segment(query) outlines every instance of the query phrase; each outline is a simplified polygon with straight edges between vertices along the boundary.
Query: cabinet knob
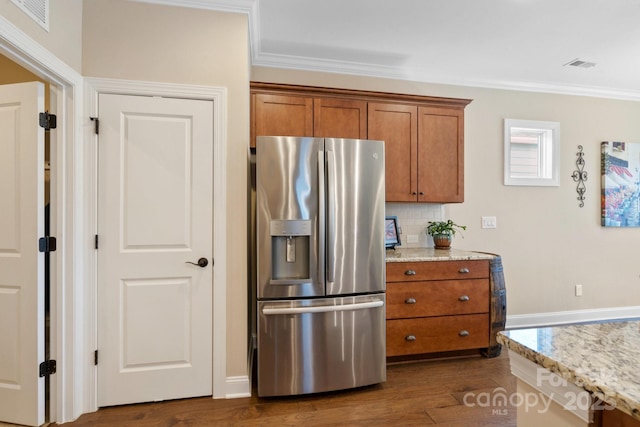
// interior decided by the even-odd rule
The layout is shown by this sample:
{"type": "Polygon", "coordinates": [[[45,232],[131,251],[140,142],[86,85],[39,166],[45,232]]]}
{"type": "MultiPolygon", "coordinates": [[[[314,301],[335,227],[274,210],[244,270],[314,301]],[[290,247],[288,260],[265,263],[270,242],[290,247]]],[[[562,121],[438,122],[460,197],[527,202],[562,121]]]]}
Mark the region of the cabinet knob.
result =
{"type": "Polygon", "coordinates": [[[462,268],[458,271],[460,272],[458,273],[465,274],[469,273],[469,269],[465,267],[466,268],[462,268]]]}
{"type": "Polygon", "coordinates": [[[460,338],[461,337],[464,337],[469,336],[469,331],[465,330],[461,330],[459,333],[460,338]]]}
{"type": "Polygon", "coordinates": [[[412,192],[412,195],[417,195],[417,192],[413,191],[415,192],[412,192]]]}
{"type": "Polygon", "coordinates": [[[409,276],[416,275],[416,271],[412,270],[407,270],[406,272],[405,270],[405,275],[409,276]]]}
{"type": "Polygon", "coordinates": [[[411,297],[405,300],[405,304],[416,304],[416,299],[411,297]]]}
{"type": "Polygon", "coordinates": [[[409,335],[405,337],[405,340],[408,341],[414,341],[416,340],[416,336],[414,335],[409,335]]]}
{"type": "Polygon", "coordinates": [[[463,295],[459,297],[458,300],[462,302],[469,301],[470,299],[468,295],[463,295]]]}
{"type": "Polygon", "coordinates": [[[420,195],[424,195],[424,192],[419,192],[420,195]]]}

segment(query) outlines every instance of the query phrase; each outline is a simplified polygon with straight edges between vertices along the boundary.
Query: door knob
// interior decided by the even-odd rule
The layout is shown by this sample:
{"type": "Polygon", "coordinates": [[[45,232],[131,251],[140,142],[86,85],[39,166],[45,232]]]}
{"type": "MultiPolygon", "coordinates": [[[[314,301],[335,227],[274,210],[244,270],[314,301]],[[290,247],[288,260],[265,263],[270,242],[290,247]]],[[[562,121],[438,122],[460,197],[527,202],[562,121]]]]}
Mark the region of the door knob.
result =
{"type": "Polygon", "coordinates": [[[196,263],[189,261],[184,262],[186,263],[196,265],[202,268],[206,267],[208,265],[208,261],[206,258],[202,257],[198,259],[197,263],[196,263]]]}

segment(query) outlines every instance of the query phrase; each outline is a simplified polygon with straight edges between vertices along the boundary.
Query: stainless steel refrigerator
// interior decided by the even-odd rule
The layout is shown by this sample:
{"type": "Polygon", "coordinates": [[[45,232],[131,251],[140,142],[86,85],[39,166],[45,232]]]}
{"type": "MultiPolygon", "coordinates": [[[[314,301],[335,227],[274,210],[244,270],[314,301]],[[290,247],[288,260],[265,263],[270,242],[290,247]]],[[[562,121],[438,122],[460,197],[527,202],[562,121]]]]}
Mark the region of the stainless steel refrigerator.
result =
{"type": "Polygon", "coordinates": [[[256,145],[256,175],[257,317],[258,392],[260,396],[292,395],[346,389],[386,381],[384,202],[384,143],[379,141],[326,138],[258,137],[256,145]]]}

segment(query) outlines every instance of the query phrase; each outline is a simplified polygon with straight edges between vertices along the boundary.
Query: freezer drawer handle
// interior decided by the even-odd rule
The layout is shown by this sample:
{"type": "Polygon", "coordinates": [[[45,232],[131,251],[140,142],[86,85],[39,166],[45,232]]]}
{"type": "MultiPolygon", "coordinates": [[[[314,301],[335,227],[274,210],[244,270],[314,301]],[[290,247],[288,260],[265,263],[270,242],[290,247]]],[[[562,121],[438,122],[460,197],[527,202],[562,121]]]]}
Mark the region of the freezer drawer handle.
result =
{"type": "Polygon", "coordinates": [[[405,301],[406,304],[416,304],[416,302],[417,302],[415,298],[409,297],[411,298],[407,298],[405,301]]]}
{"type": "Polygon", "coordinates": [[[416,271],[412,270],[407,270],[406,272],[405,270],[405,275],[412,276],[412,275],[416,275],[416,271]]]}
{"type": "Polygon", "coordinates": [[[470,335],[469,331],[465,330],[461,330],[459,333],[459,336],[464,337],[468,336],[470,335]]]}
{"type": "Polygon", "coordinates": [[[459,271],[459,273],[464,274],[468,273],[471,271],[467,268],[461,268],[459,271]]]}
{"type": "Polygon", "coordinates": [[[409,335],[405,337],[405,340],[408,341],[414,341],[416,340],[416,336],[414,335],[409,335]]]}
{"type": "Polygon", "coordinates": [[[463,295],[458,298],[459,301],[464,302],[469,301],[470,299],[468,295],[463,295]]]}
{"type": "Polygon", "coordinates": [[[266,307],[261,311],[265,315],[278,315],[293,314],[316,313],[332,312],[345,311],[349,311],[381,307],[384,305],[384,301],[380,300],[378,301],[372,301],[363,303],[359,303],[342,305],[334,305],[310,307],[295,307],[273,308],[266,307]]]}

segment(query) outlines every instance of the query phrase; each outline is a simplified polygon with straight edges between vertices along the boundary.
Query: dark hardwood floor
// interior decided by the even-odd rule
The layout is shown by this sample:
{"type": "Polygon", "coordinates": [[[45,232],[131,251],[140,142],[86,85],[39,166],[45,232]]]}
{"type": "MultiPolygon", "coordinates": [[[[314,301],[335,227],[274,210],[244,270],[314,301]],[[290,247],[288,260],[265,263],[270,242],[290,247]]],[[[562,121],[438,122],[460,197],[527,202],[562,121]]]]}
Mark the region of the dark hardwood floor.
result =
{"type": "Polygon", "coordinates": [[[504,353],[490,360],[480,356],[389,365],[386,383],[340,392],[282,398],[262,398],[254,397],[228,400],[206,398],[198,398],[104,408],[82,416],[76,421],[63,426],[171,427],[176,426],[420,426],[431,425],[453,427],[516,426],[516,408],[509,406],[490,406],[493,396],[500,394],[508,396],[515,392],[516,382],[510,371],[508,356],[504,353]]]}

